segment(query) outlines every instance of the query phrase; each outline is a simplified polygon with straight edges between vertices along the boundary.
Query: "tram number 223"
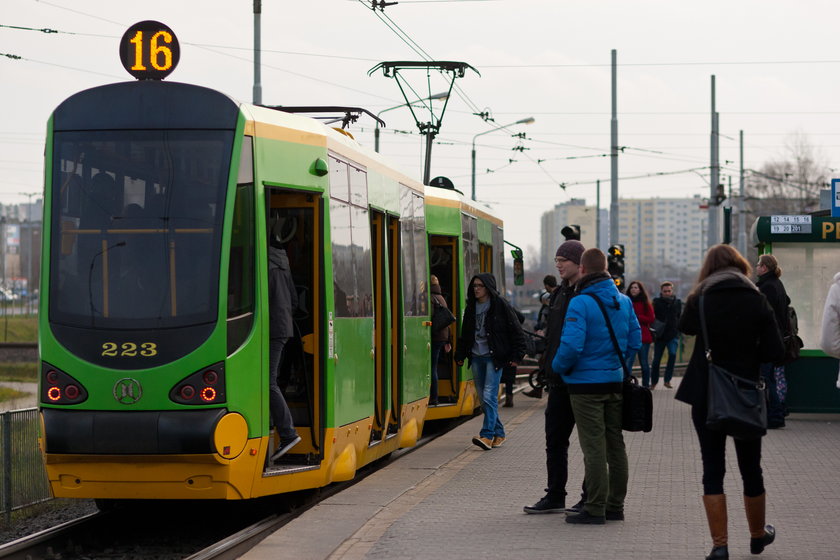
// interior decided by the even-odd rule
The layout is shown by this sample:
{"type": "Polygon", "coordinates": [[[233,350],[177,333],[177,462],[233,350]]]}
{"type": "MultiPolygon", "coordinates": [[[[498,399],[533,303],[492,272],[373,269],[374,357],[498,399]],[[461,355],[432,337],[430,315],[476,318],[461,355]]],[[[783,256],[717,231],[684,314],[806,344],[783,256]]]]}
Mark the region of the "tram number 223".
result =
{"type": "Polygon", "coordinates": [[[109,357],[151,357],[156,356],[158,352],[156,343],[148,342],[144,342],[139,344],[131,342],[125,342],[119,345],[115,342],[106,342],[102,344],[102,356],[109,357]]]}

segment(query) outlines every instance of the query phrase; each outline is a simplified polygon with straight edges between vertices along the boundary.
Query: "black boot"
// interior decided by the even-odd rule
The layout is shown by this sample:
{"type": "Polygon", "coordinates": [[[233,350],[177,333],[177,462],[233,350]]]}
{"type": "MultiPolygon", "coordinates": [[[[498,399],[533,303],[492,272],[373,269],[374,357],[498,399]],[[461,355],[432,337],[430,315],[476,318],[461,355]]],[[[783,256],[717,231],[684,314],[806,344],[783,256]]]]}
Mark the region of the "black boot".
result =
{"type": "Polygon", "coordinates": [[[540,387],[527,391],[523,391],[522,394],[528,397],[540,399],[543,395],[543,389],[540,387]]]}
{"type": "Polygon", "coordinates": [[[503,406],[504,407],[513,407],[513,395],[512,391],[507,393],[506,392],[505,402],[503,406]]]}

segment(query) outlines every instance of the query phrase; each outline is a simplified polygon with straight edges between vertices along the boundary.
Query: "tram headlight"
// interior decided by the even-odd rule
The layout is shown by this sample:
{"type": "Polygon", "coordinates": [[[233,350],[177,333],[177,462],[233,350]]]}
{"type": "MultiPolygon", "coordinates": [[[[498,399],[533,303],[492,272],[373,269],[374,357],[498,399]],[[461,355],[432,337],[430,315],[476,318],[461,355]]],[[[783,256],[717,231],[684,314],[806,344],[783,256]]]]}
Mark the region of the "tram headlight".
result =
{"type": "Polygon", "coordinates": [[[83,402],[87,399],[88,393],[82,384],[68,374],[42,361],[41,368],[42,373],[41,384],[40,399],[42,403],[49,404],[71,405],[83,402]]]}
{"type": "Polygon", "coordinates": [[[172,388],[169,395],[170,399],[174,402],[187,405],[196,405],[219,404],[225,402],[225,386],[224,363],[218,363],[202,369],[183,379],[172,388]]]}

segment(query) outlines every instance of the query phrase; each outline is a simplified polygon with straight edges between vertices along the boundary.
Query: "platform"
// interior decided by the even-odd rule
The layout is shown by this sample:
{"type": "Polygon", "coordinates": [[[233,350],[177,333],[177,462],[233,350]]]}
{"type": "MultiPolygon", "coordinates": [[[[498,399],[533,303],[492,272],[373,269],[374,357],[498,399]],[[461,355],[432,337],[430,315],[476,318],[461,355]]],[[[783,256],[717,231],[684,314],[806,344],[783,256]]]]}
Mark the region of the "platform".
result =
{"type": "MultiPolygon", "coordinates": [[[[500,408],[509,438],[502,447],[486,452],[471,444],[471,438],[479,432],[481,416],[473,419],[306,512],[241,558],[249,560],[292,558],[299,560],[330,559],[553,559],[564,558],[610,560],[647,559],[701,559],[712,548],[701,500],[701,470],[699,448],[690,420],[688,406],[673,399],[674,390],[659,387],[654,393],[654,430],[649,434],[624,432],[630,467],[630,485],[625,507],[626,520],[596,527],[565,524],[564,514],[527,515],[521,509],[542,497],[545,482],[544,415],[545,398],[538,400],[516,395],[514,408],[500,408]]],[[[779,538],[759,558],[828,560],[840,559],[840,533],[836,526],[840,503],[840,416],[791,415],[784,429],[771,431],[764,439],[764,467],[768,501],[767,521],[776,525],[779,538]]],[[[726,486],[729,497],[729,549],[731,559],[758,558],[749,553],[749,540],[734,449],[729,443],[726,486]]],[[[570,448],[569,506],[577,501],[583,474],[582,456],[575,431],[570,448]]]]}

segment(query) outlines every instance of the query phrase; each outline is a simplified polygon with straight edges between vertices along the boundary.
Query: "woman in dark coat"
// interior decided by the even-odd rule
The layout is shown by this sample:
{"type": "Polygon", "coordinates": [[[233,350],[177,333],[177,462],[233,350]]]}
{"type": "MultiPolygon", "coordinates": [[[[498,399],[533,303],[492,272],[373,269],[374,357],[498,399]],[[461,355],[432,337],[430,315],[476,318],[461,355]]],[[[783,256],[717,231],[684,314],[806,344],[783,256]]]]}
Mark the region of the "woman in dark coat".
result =
{"type": "MultiPolygon", "coordinates": [[[[430,398],[429,403],[430,406],[438,405],[438,364],[440,357],[442,351],[446,353],[450,352],[451,348],[450,339],[450,325],[444,328],[432,333],[432,354],[430,398]]],[[[431,275],[431,285],[430,292],[434,308],[435,305],[441,306],[448,309],[447,303],[442,293],[439,281],[436,275],[431,275]]]]}
{"type": "MultiPolygon", "coordinates": [[[[775,318],[783,338],[790,335],[790,323],[787,311],[790,301],[781,279],[782,271],[775,256],[770,254],[760,255],[756,268],[757,281],[756,285],[765,296],[773,309],[775,318]]],[[[770,362],[764,362],[761,367],[761,373],[767,387],[769,399],[768,414],[768,428],[780,428],[785,426],[785,400],[787,384],[784,373],[784,365],[776,365],[770,362]]]]}
{"type": "MultiPolygon", "coordinates": [[[[749,279],[750,265],[735,249],[727,245],[717,245],[709,249],[698,278],[698,283],[689,296],[679,327],[683,333],[696,336],[694,351],[675,398],[691,405],[692,420],[699,439],[703,466],[703,501],[714,546],[707,560],[728,559],[727,510],[724,489],[726,434],[706,429],[708,370],[708,362],[705,355],[706,342],[701,331],[699,305],[700,295],[704,296],[705,321],[714,362],[727,370],[756,382],[760,380],[760,363],[781,361],[784,354],[782,338],[766,298],[749,279]]],[[[745,509],[751,536],[751,552],[758,554],[775,539],[775,528],[765,524],[765,491],[761,466],[761,438],[750,440],[734,440],[740,473],[743,481],[745,509]]]]}

